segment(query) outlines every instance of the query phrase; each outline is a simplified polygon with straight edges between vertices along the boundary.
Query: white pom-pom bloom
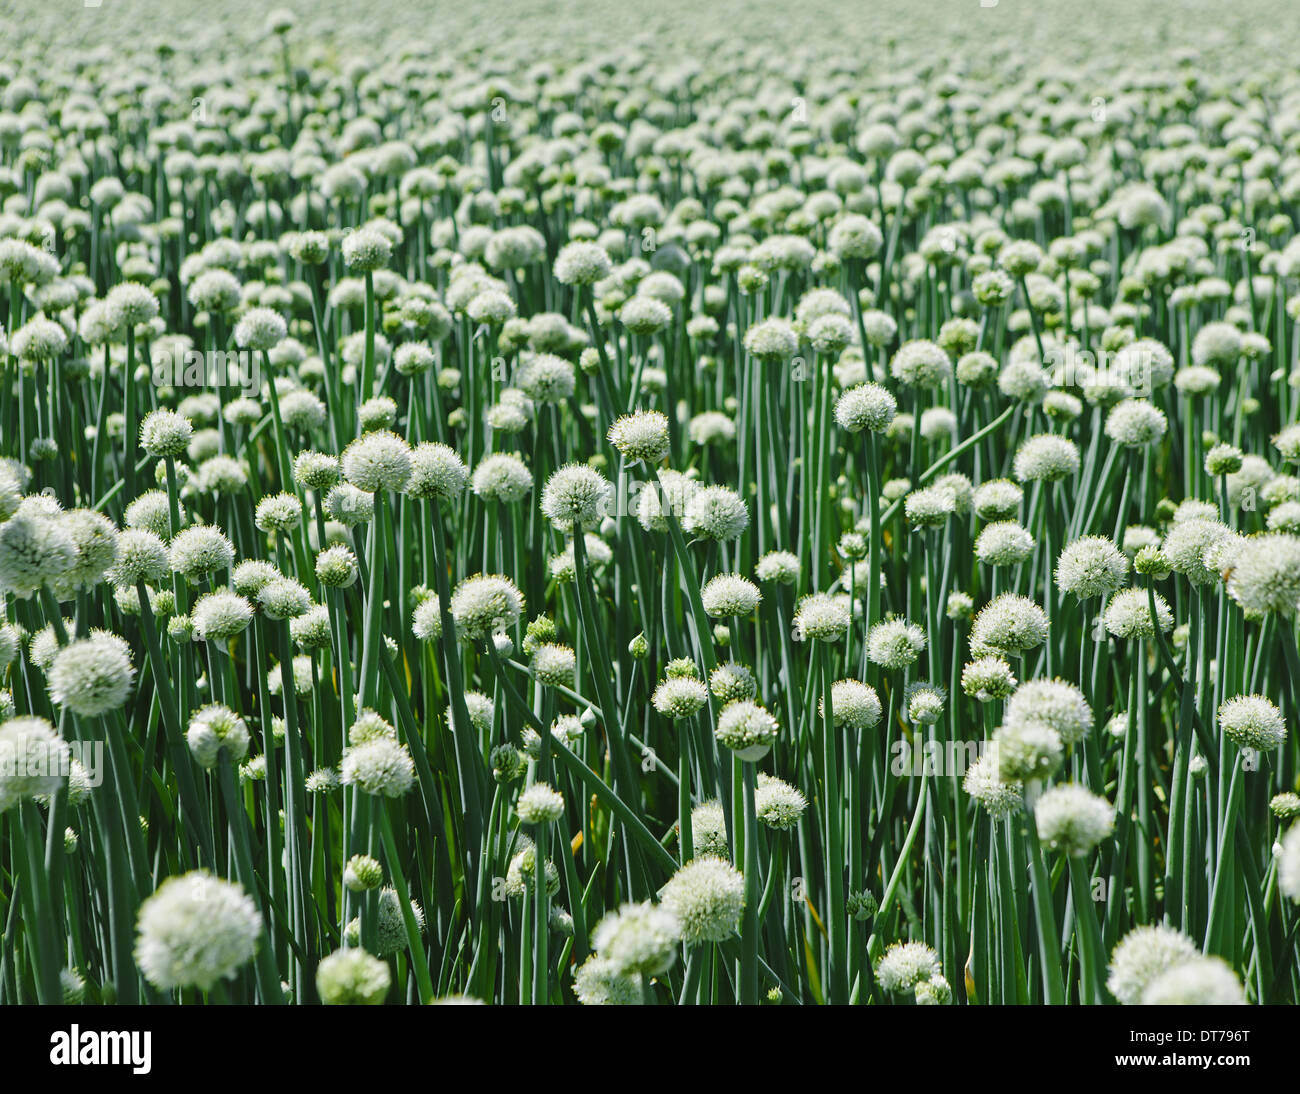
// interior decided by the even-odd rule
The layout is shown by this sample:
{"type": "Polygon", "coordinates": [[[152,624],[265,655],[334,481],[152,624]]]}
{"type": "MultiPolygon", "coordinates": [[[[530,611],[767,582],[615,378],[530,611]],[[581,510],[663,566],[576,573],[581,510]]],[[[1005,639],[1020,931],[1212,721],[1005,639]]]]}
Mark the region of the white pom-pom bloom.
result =
{"type": "Polygon", "coordinates": [[[233,765],[238,765],[247,756],[251,737],[244,720],[230,708],[220,704],[210,704],[201,708],[192,716],[186,735],[190,750],[201,767],[211,769],[217,766],[221,751],[225,750],[233,765]]]}
{"type": "Polygon", "coordinates": [[[889,946],[876,965],[875,973],[877,981],[884,991],[892,993],[912,990],[919,984],[941,975],[942,969],[938,955],[932,948],[920,942],[898,942],[889,946]]]}
{"type": "Polygon", "coordinates": [[[677,945],[681,936],[681,926],[673,912],[663,906],[647,902],[638,904],[625,904],[619,909],[604,916],[592,934],[592,948],[615,969],[625,975],[656,976],[667,972],[675,962],[677,945]]]}
{"type": "Polygon", "coordinates": [[[851,605],[848,596],[814,593],[800,599],[796,607],[793,621],[795,634],[801,639],[834,642],[844,637],[850,625],[852,617],[851,605]]]}
{"type": "MultiPolygon", "coordinates": [[[[857,680],[847,679],[832,683],[831,692],[833,724],[838,728],[846,726],[856,730],[868,729],[879,723],[882,713],[882,705],[874,688],[857,680]]],[[[819,700],[818,715],[824,717],[824,698],[819,700]]]]}
{"type": "Polygon", "coordinates": [[[1115,442],[1125,447],[1136,448],[1156,443],[1163,437],[1168,427],[1168,421],[1163,411],[1148,402],[1128,398],[1115,406],[1108,414],[1105,425],[1105,433],[1115,442]]]}
{"type": "Polygon", "coordinates": [[[1048,778],[1060,765],[1063,754],[1063,745],[1059,734],[1049,726],[1036,722],[1024,722],[1001,726],[993,733],[990,754],[998,780],[1005,782],[1020,783],[1048,778]]]}
{"type": "Polygon", "coordinates": [[[867,656],[870,661],[887,669],[896,671],[914,663],[926,645],[926,636],[921,627],[903,620],[888,620],[872,627],[867,636],[867,656]]]}
{"type": "Polygon", "coordinates": [[[1061,552],[1056,569],[1056,579],[1059,587],[1081,599],[1108,595],[1120,587],[1126,579],[1130,562],[1109,537],[1103,536],[1087,536],[1074,541],[1061,552]]]}
{"type": "Polygon", "coordinates": [[[779,731],[779,726],[775,718],[760,705],[750,700],[740,700],[727,705],[719,715],[715,735],[720,743],[733,751],[741,761],[754,762],[764,757],[770,749],[779,731]]]}
{"type": "Polygon", "coordinates": [[[921,339],[906,342],[897,350],[891,360],[890,369],[894,378],[905,385],[930,388],[945,383],[952,374],[953,366],[948,354],[938,345],[931,341],[921,339]]]}
{"type": "Polygon", "coordinates": [[[541,511],[558,529],[570,531],[577,527],[584,529],[595,529],[608,514],[612,484],[593,468],[583,464],[571,463],[556,470],[547,481],[541,499],[541,511]]]}
{"type": "Polygon", "coordinates": [[[1107,987],[1120,1003],[1130,1005],[1139,1003],[1147,987],[1165,972],[1185,963],[1199,958],[1201,954],[1191,939],[1181,932],[1169,927],[1152,925],[1137,927],[1128,933],[1116,946],[1111,957],[1107,987]]]}
{"type": "Polygon", "coordinates": [[[134,673],[129,647],[123,639],[106,632],[96,632],[87,638],[74,641],[58,652],[50,669],[48,682],[51,699],[81,717],[96,717],[121,706],[130,694],[134,673]]]}
{"type": "Polygon", "coordinates": [[[701,538],[719,541],[730,541],[738,538],[749,525],[749,515],[744,502],[735,491],[723,486],[705,486],[693,491],[687,501],[684,527],[690,533],[701,538]]]}
{"type": "Polygon", "coordinates": [[[708,700],[708,692],[704,683],[692,677],[672,677],[660,683],[655,690],[650,701],[658,712],[673,719],[688,717],[698,712],[708,700]]]}
{"type": "Polygon", "coordinates": [[[1004,724],[1015,725],[1035,722],[1055,729],[1064,744],[1073,744],[1083,739],[1093,725],[1093,713],[1081,690],[1073,684],[1058,679],[1030,681],[1021,685],[1007,703],[1004,715],[1004,724]]]}
{"type": "Polygon", "coordinates": [[[410,475],[405,486],[405,492],[410,496],[427,500],[448,498],[453,497],[463,491],[469,478],[469,470],[457,452],[447,445],[435,442],[423,442],[410,451],[410,475]]]}
{"type": "Polygon", "coordinates": [[[1040,434],[1025,441],[1017,450],[1013,463],[1014,476],[1021,482],[1034,481],[1056,481],[1075,474],[1081,465],[1078,447],[1069,439],[1052,434],[1040,434]]]}
{"type": "Polygon", "coordinates": [[[1023,785],[1016,781],[1003,781],[999,776],[996,763],[987,755],[978,758],[969,766],[963,780],[963,787],[970,796],[987,810],[993,820],[1000,821],[1020,810],[1023,805],[1023,785]]]}
{"type": "Polygon", "coordinates": [[[1106,629],[1120,639],[1142,639],[1155,637],[1157,623],[1162,634],[1169,632],[1173,626],[1173,614],[1167,602],[1159,593],[1153,594],[1155,606],[1155,619],[1153,620],[1147,593],[1138,589],[1125,589],[1116,593],[1106,608],[1104,619],[1106,629]]]}
{"type": "Polygon", "coordinates": [[[516,805],[516,813],[522,823],[536,825],[552,823],[563,817],[564,807],[563,795],[545,783],[535,783],[521,793],[516,805]]]}
{"type": "Polygon", "coordinates": [[[1048,847],[1074,857],[1085,855],[1111,834],[1114,824],[1114,808],[1104,799],[1079,786],[1072,785],[1050,787],[1039,798],[1034,808],[1034,813],[1039,839],[1048,847]]]}
{"type": "Polygon", "coordinates": [[[1218,716],[1220,728],[1238,746],[1263,752],[1277,749],[1286,739],[1286,728],[1284,718],[1278,707],[1261,694],[1230,698],[1219,707],[1218,716]]]}
{"type": "Polygon", "coordinates": [[[852,433],[864,431],[883,432],[894,419],[897,413],[897,402],[886,389],[875,383],[869,382],[848,389],[838,399],[835,408],[835,418],[840,427],[852,433]]]}
{"type": "Polygon", "coordinates": [[[1275,612],[1288,616],[1294,614],[1300,606],[1300,536],[1283,533],[1269,533],[1248,538],[1237,554],[1227,584],[1227,592],[1244,610],[1256,614],[1275,612]]]}
{"type": "Polygon", "coordinates": [[[661,891],[663,906],[675,915],[680,924],[682,940],[689,945],[703,941],[721,942],[730,937],[735,930],[745,903],[744,876],[729,863],[720,858],[704,856],[695,859],[678,870],[661,891]]]}
{"type": "Polygon", "coordinates": [[[1141,994],[1140,1003],[1144,1005],[1241,1006],[1247,1005],[1246,995],[1238,976],[1223,959],[1214,955],[1195,958],[1175,966],[1152,980],[1141,994]]]}
{"type": "Polygon", "coordinates": [[[1042,644],[1048,633],[1048,622],[1046,614],[1037,604],[1025,597],[1005,592],[983,607],[973,621],[970,640],[972,654],[979,658],[992,652],[1007,657],[1018,655],[1042,644]]]}
{"type": "Polygon", "coordinates": [[[411,474],[411,451],[407,442],[395,433],[381,430],[365,434],[351,442],[344,451],[342,458],[343,475],[351,485],[367,493],[375,493],[382,490],[399,491],[404,489],[411,474]]]}
{"type": "Polygon", "coordinates": [[[701,591],[701,599],[706,613],[713,618],[746,617],[756,610],[762,598],[759,588],[744,577],[734,574],[719,574],[710,579],[701,591]]]}
{"type": "Polygon", "coordinates": [[[346,750],[343,756],[341,774],[344,785],[354,785],[369,794],[398,798],[410,790],[415,780],[414,764],[406,747],[396,740],[385,736],[376,736],[346,750]]]}
{"type": "Polygon", "coordinates": [[[148,982],[162,991],[184,986],[209,991],[218,981],[233,977],[255,954],[262,923],[256,906],[240,886],[200,870],[166,879],[140,906],[134,959],[148,982]]]}
{"type": "Polygon", "coordinates": [[[508,630],[516,625],[524,607],[524,596],[511,580],[501,575],[476,575],[463,580],[451,595],[450,612],[460,633],[472,640],[482,639],[508,630]]]}

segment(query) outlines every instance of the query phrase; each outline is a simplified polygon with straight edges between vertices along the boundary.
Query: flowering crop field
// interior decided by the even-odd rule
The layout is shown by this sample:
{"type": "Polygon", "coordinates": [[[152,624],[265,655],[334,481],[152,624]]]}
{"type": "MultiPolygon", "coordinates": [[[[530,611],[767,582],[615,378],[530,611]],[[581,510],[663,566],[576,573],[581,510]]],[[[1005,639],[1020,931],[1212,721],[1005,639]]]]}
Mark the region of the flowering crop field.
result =
{"type": "Polygon", "coordinates": [[[993,0],[887,5],[846,0],[472,5],[313,3],[272,11],[238,0],[24,2],[4,13],[0,114],[0,1003],[243,1004],[1294,1004],[1300,1001],[1300,652],[1300,78],[1294,10],[1270,1],[1070,4],[993,0]]]}

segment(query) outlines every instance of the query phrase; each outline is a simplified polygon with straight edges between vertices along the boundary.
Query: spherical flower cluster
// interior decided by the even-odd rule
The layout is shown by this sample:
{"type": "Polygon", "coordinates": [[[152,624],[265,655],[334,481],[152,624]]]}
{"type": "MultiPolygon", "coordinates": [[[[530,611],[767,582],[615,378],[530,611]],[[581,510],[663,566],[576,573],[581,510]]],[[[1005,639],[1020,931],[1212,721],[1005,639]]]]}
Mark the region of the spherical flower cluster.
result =
{"type": "Polygon", "coordinates": [[[287,337],[287,326],[284,319],[272,309],[260,307],[251,309],[242,316],[236,325],[234,332],[236,342],[242,348],[254,351],[270,351],[287,337]]]}
{"type": "Polygon", "coordinates": [[[1104,536],[1086,536],[1071,542],[1060,554],[1056,569],[1056,581],[1062,591],[1074,594],[1080,600],[1111,594],[1123,584],[1128,574],[1129,560],[1109,538],[1104,536]]]}
{"type": "Polygon", "coordinates": [[[640,1005],[643,1001],[640,978],[620,972],[615,964],[593,953],[574,974],[573,989],[575,996],[582,1005],[640,1005]]]}
{"type": "Polygon", "coordinates": [[[1015,516],[1023,499],[1023,489],[1015,483],[1004,479],[997,479],[983,483],[973,491],[972,506],[977,517],[985,521],[1007,521],[1015,516]]]}
{"type": "Polygon", "coordinates": [[[381,1005],[391,987],[391,974],[387,963],[357,946],[339,950],[322,959],[316,970],[316,988],[322,1002],[327,1005],[381,1005]]]}
{"type": "Polygon", "coordinates": [[[1009,697],[1016,688],[1016,678],[1010,666],[1000,657],[990,655],[972,661],[964,667],[961,678],[962,689],[966,695],[984,703],[1009,697]]]}
{"type": "Polygon", "coordinates": [[[507,631],[515,626],[524,608],[524,596],[511,580],[501,575],[477,575],[464,579],[451,594],[450,611],[459,632],[471,640],[481,640],[497,633],[507,631]]]}
{"type": "Polygon", "coordinates": [[[762,598],[759,588],[743,576],[732,574],[717,574],[706,583],[700,593],[704,609],[709,616],[716,619],[748,616],[756,610],[762,598]]]}
{"type": "Polygon", "coordinates": [[[1236,696],[1224,702],[1218,710],[1218,721],[1221,729],[1227,737],[1240,747],[1265,752],[1279,748],[1286,739],[1286,727],[1282,713],[1272,701],[1261,695],[1236,696]]]}
{"type": "Polygon", "coordinates": [[[346,233],[342,241],[341,250],[344,263],[348,268],[360,272],[371,272],[386,266],[391,259],[392,245],[389,239],[381,232],[372,228],[363,227],[346,233]]]}
{"type": "Polygon", "coordinates": [[[1116,946],[1111,957],[1107,987],[1121,1004],[1132,1005],[1139,1003],[1148,986],[1169,970],[1201,957],[1198,947],[1185,934],[1172,928],[1159,925],[1134,927],[1116,946]]]}
{"type": "Polygon", "coordinates": [[[613,485],[598,472],[585,464],[571,463],[556,470],[545,483],[540,504],[542,513],[558,528],[569,532],[575,528],[596,529],[607,514],[613,485]]]}
{"type": "Polygon", "coordinates": [[[194,583],[230,568],[234,559],[234,547],[230,540],[214,525],[194,525],[177,533],[171,542],[169,553],[171,569],[194,583]]]}
{"type": "Polygon", "coordinates": [[[626,460],[632,463],[643,462],[650,464],[658,463],[669,453],[669,425],[667,416],[656,410],[642,410],[620,417],[611,424],[608,431],[608,440],[626,460]]]}
{"type": "Polygon", "coordinates": [[[858,387],[851,387],[835,401],[835,419],[842,428],[854,434],[868,429],[873,433],[883,433],[898,412],[898,404],[891,394],[877,383],[859,383],[858,387]]]}
{"type": "Polygon", "coordinates": [[[652,704],[659,713],[674,719],[688,717],[698,712],[708,700],[707,688],[703,682],[693,677],[672,677],[661,682],[656,688],[652,696],[652,704]]]}
{"type": "Polygon", "coordinates": [[[1300,607],[1300,536],[1286,533],[1272,532],[1248,538],[1236,554],[1227,583],[1228,595],[1246,611],[1253,614],[1274,612],[1291,617],[1300,607]]]}
{"type": "Polygon", "coordinates": [[[692,810],[690,820],[692,846],[696,855],[710,855],[726,859],[730,853],[727,832],[725,811],[717,800],[710,800],[701,803],[692,810]]]}
{"type": "Polygon", "coordinates": [[[890,365],[891,375],[901,383],[914,387],[933,388],[945,383],[952,374],[952,363],[947,353],[936,343],[922,339],[905,342],[893,355],[890,365]]]}
{"type": "Polygon", "coordinates": [[[533,476],[525,463],[516,455],[508,453],[495,453],[486,457],[476,466],[471,481],[471,488],[476,495],[488,501],[510,503],[521,501],[533,488],[533,476]]]}
{"type": "Polygon", "coordinates": [[[1048,619],[1041,607],[1027,598],[1013,593],[1003,593],[980,609],[973,621],[970,639],[971,654],[978,659],[991,653],[1009,657],[1019,655],[1042,644],[1046,640],[1048,632],[1048,619]]]}
{"type": "Polygon", "coordinates": [[[952,491],[937,485],[931,487],[919,489],[907,495],[904,504],[905,515],[910,523],[919,528],[933,528],[942,525],[956,510],[956,498],[952,491]]]}
{"type": "Polygon", "coordinates": [[[1138,589],[1124,589],[1115,594],[1107,606],[1104,616],[1104,624],[1108,632],[1122,639],[1144,639],[1154,637],[1158,625],[1160,632],[1167,633],[1173,628],[1173,614],[1166,600],[1159,593],[1152,593],[1155,616],[1153,620],[1147,593],[1138,589]]]}
{"type": "Polygon", "coordinates": [[[222,750],[226,752],[232,764],[237,766],[248,755],[250,736],[244,720],[231,709],[221,704],[209,704],[199,709],[191,718],[186,737],[189,748],[197,763],[206,770],[216,767],[222,750]]]}
{"type": "Polygon", "coordinates": [[[1168,421],[1163,411],[1148,402],[1135,399],[1126,399],[1115,406],[1108,415],[1105,424],[1105,433],[1116,443],[1129,448],[1136,448],[1153,444],[1163,438],[1168,426],[1168,421]]]}
{"type": "Polygon", "coordinates": [[[1044,779],[1052,775],[1061,763],[1063,752],[1062,740],[1056,730],[1040,722],[1022,721],[1001,726],[994,733],[992,740],[994,769],[999,780],[1005,782],[1025,782],[1044,779]]]}
{"type": "Polygon", "coordinates": [[[572,363],[556,355],[543,353],[530,358],[520,369],[518,377],[519,387],[528,398],[542,404],[559,404],[572,397],[576,386],[576,374],[572,363]]]}
{"type": "Polygon", "coordinates": [[[843,259],[867,260],[877,254],[883,244],[883,235],[874,222],[864,215],[849,213],[844,215],[833,224],[827,238],[827,244],[831,252],[843,259]]]}
{"type": "Polygon", "coordinates": [[[345,750],[342,761],[341,776],[343,784],[357,787],[367,794],[389,797],[399,797],[411,790],[415,780],[414,763],[406,747],[395,739],[385,736],[376,736],[358,745],[354,745],[345,750]]]}
{"type": "Polygon", "coordinates": [[[745,903],[745,885],[743,875],[724,859],[702,855],[681,867],[661,890],[662,905],[675,916],[679,922],[682,941],[689,945],[703,941],[723,942],[735,931],[745,903]]]}
{"type": "Polygon", "coordinates": [[[372,494],[382,490],[401,491],[406,487],[412,471],[411,449],[405,440],[396,434],[384,429],[362,435],[348,444],[342,455],[342,471],[348,483],[360,490],[372,494]]]}
{"type": "Polygon", "coordinates": [[[947,698],[946,690],[936,685],[921,680],[908,686],[904,694],[904,707],[908,721],[915,725],[934,725],[942,715],[947,698]]]}
{"type": "MultiPolygon", "coordinates": [[[[833,723],[838,728],[847,727],[857,730],[869,729],[879,723],[882,713],[882,705],[874,688],[857,680],[845,679],[833,683],[831,689],[831,700],[833,723]]],[[[824,698],[819,700],[818,713],[824,718],[824,698]]]]}
{"type": "Polygon", "coordinates": [[[1162,551],[1174,572],[1179,573],[1195,585],[1212,585],[1221,579],[1218,570],[1206,564],[1206,553],[1229,534],[1229,530],[1216,520],[1195,517],[1172,524],[1162,545],[1162,551]]]}
{"type": "Polygon", "coordinates": [[[214,592],[205,594],[196,601],[191,610],[190,617],[194,637],[200,641],[228,641],[244,631],[251,622],[254,615],[253,607],[245,597],[229,590],[220,589],[214,592]]]}
{"type": "Polygon", "coordinates": [[[976,537],[974,548],[976,557],[984,564],[992,566],[1002,566],[1017,565],[1029,558],[1035,548],[1035,538],[1022,525],[1012,520],[1003,520],[987,524],[976,537]]]}
{"type": "Polygon", "coordinates": [[[560,819],[564,812],[564,796],[545,783],[535,783],[521,793],[516,804],[516,813],[522,823],[536,825],[552,823],[560,819]]]}
{"type": "Polygon", "coordinates": [[[428,500],[450,498],[464,490],[469,478],[469,470],[457,452],[447,445],[435,442],[422,442],[410,451],[410,475],[405,486],[405,492],[412,497],[428,500]]]}
{"type": "Polygon", "coordinates": [[[745,503],[735,491],[723,486],[704,486],[692,492],[687,500],[684,525],[686,531],[700,538],[726,542],[737,539],[749,525],[749,516],[745,503]]]}
{"type": "Polygon", "coordinates": [[[851,604],[846,596],[823,593],[814,593],[800,599],[796,606],[793,620],[794,632],[800,640],[835,642],[844,637],[852,621],[851,604]]]}
{"type": "Polygon", "coordinates": [[[1211,322],[1202,325],[1193,340],[1191,349],[1193,365],[1220,369],[1233,369],[1241,356],[1243,341],[1241,332],[1229,322],[1211,322]]]}
{"type": "Polygon", "coordinates": [[[302,503],[296,495],[285,493],[264,496],[258,503],[254,515],[254,523],[257,528],[266,532],[289,532],[299,525],[302,514],[302,503]]]}
{"type": "Polygon", "coordinates": [[[728,704],[719,714],[715,734],[718,741],[734,752],[737,758],[743,761],[752,762],[762,759],[772,747],[779,730],[778,722],[766,709],[751,700],[741,700],[728,704]]]}
{"type": "Polygon", "coordinates": [[[963,789],[987,811],[994,821],[1001,821],[1019,811],[1023,806],[1023,785],[1018,781],[1004,781],[1000,777],[996,759],[984,754],[969,765],[963,780],[963,789]]]}
{"type": "Polygon", "coordinates": [[[149,454],[161,457],[175,457],[185,453],[193,436],[193,428],[189,419],[171,410],[163,408],[150,412],[140,424],[140,444],[149,454]]]}
{"type": "Polygon", "coordinates": [[[681,929],[676,916],[664,906],[645,902],[637,904],[624,904],[618,910],[607,913],[597,925],[592,935],[592,947],[599,956],[621,975],[650,977],[664,974],[674,965],[681,929]]]}
{"type": "Polygon", "coordinates": [[[164,992],[179,987],[195,987],[206,992],[221,980],[231,978],[254,956],[263,924],[256,906],[239,884],[227,881],[201,870],[167,878],[139,907],[134,958],[147,981],[164,992]]]}
{"type": "Polygon", "coordinates": [[[121,706],[130,693],[135,674],[129,647],[122,638],[99,630],[86,638],[73,641],[58,652],[49,670],[48,684],[51,700],[82,717],[97,717],[121,706]]]}
{"type": "Polygon", "coordinates": [[[1052,434],[1039,434],[1023,442],[1017,450],[1013,464],[1014,476],[1021,482],[1037,481],[1054,482],[1073,475],[1079,470],[1080,462],[1078,447],[1069,439],[1052,434]]]}
{"type": "Polygon", "coordinates": [[[867,656],[872,663],[892,671],[900,670],[914,663],[926,645],[926,637],[923,628],[903,620],[887,620],[872,626],[867,635],[867,656]]]}
{"type": "Polygon", "coordinates": [[[801,564],[798,556],[790,552],[780,551],[772,551],[761,557],[755,565],[755,574],[759,581],[765,583],[794,584],[799,578],[801,571],[801,564]]]}
{"type": "Polygon", "coordinates": [[[1033,810],[1039,838],[1048,848],[1060,851],[1068,856],[1079,857],[1092,851],[1101,841],[1109,836],[1113,830],[1115,811],[1109,802],[1080,786],[1069,784],[1049,788],[1038,799],[1033,810]]]}
{"type": "Polygon", "coordinates": [[[794,828],[807,810],[808,803],[806,797],[796,788],[780,779],[759,772],[755,792],[755,810],[759,822],[776,831],[788,831],[794,828]]]}
{"type": "Polygon", "coordinates": [[[912,991],[919,984],[941,976],[942,969],[938,955],[935,950],[921,942],[898,942],[889,946],[876,964],[875,975],[881,989],[889,993],[912,991]]]}
{"type": "Polygon", "coordinates": [[[772,317],[751,327],[745,332],[743,343],[747,352],[761,361],[770,362],[787,360],[795,354],[798,348],[798,338],[790,321],[772,317]]]}
{"type": "Polygon", "coordinates": [[[339,544],[321,551],[316,558],[315,570],[318,578],[325,587],[332,588],[346,588],[355,583],[359,575],[358,561],[353,551],[345,545],[339,544]]]}
{"type": "Polygon", "coordinates": [[[170,572],[167,549],[161,538],[151,531],[139,529],[127,529],[117,535],[117,555],[111,567],[106,571],[105,576],[113,584],[121,586],[133,586],[139,583],[155,584],[163,580],[170,572]]]}
{"type": "Polygon", "coordinates": [[[554,263],[554,276],[561,284],[582,286],[591,285],[609,275],[612,263],[605,249],[596,244],[584,241],[576,241],[565,245],[559,252],[554,263]]]}
{"type": "Polygon", "coordinates": [[[741,699],[753,699],[757,691],[757,684],[751,671],[746,666],[733,662],[719,664],[709,676],[709,689],[720,702],[727,703],[741,699]]]}
{"type": "Polygon", "coordinates": [[[76,547],[69,533],[61,523],[42,514],[20,511],[0,525],[0,589],[24,599],[29,598],[48,582],[56,582],[76,562],[76,547]]]}

